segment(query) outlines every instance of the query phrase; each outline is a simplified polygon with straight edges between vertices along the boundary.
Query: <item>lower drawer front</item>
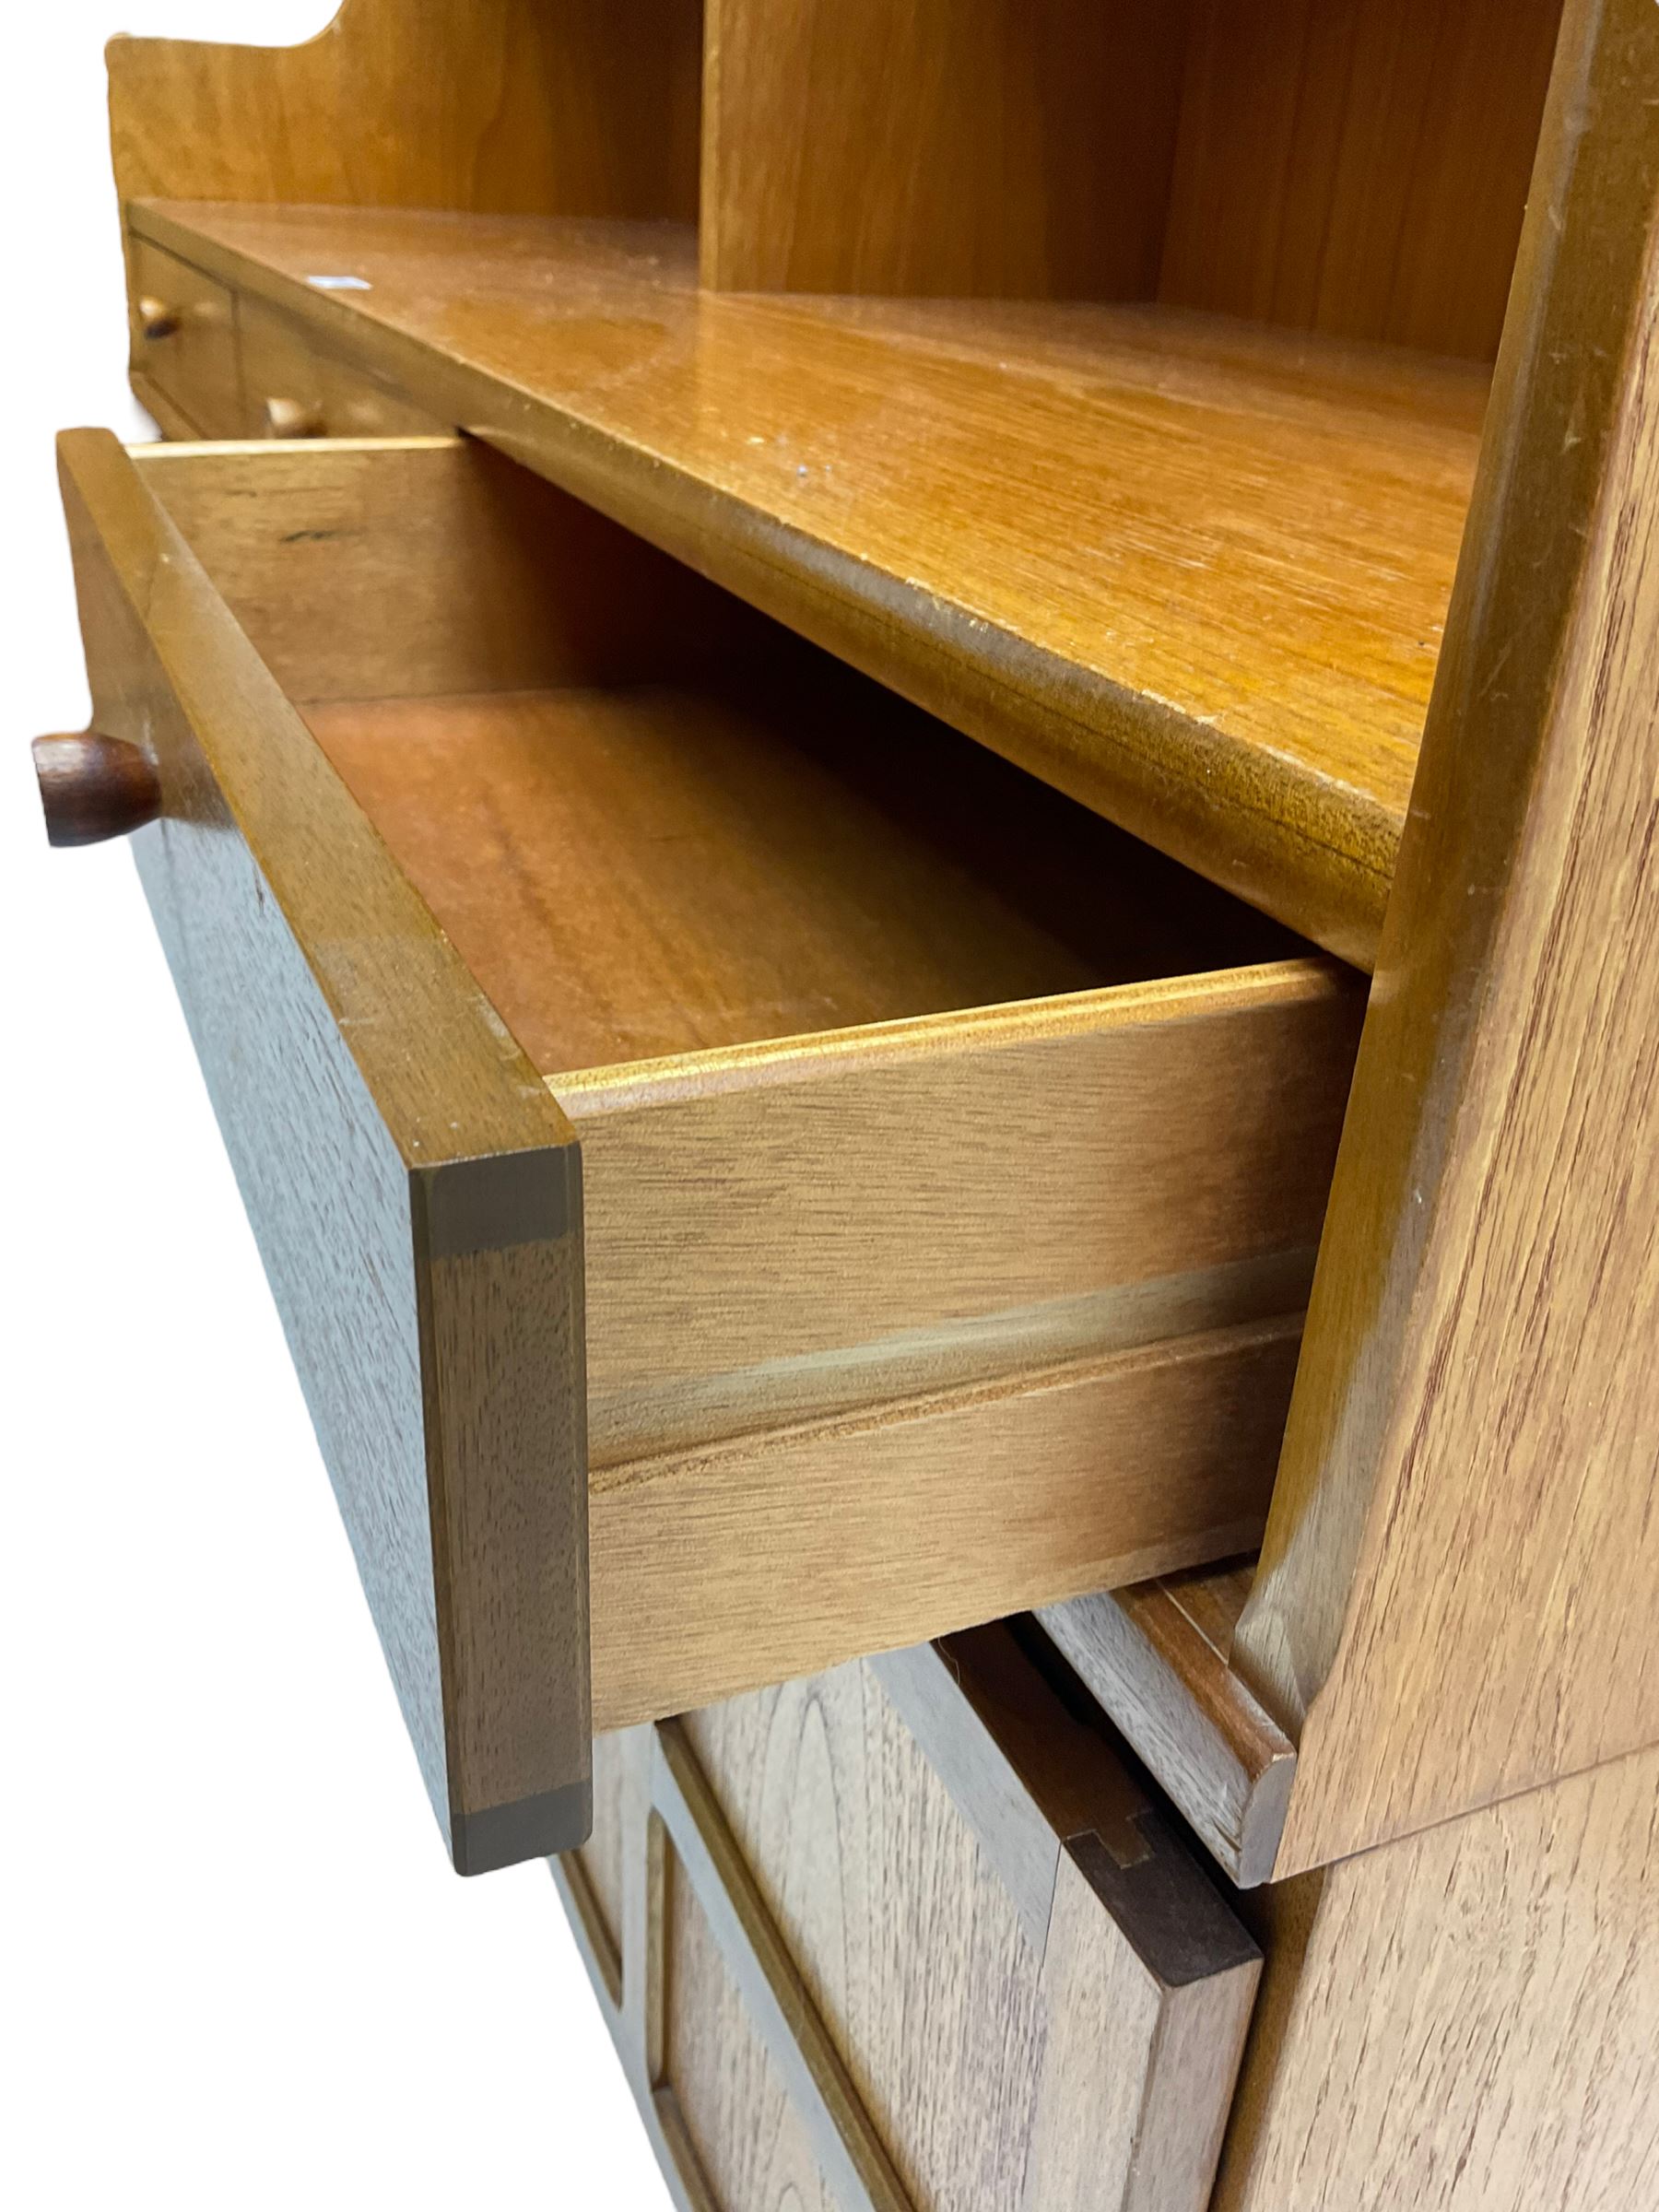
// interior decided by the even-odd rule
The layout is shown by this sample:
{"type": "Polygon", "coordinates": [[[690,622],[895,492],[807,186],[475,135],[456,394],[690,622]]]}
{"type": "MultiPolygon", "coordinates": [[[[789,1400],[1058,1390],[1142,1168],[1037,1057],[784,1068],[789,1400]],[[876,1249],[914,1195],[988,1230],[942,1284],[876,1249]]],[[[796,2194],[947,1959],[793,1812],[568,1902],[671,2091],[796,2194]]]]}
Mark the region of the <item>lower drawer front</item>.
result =
{"type": "Polygon", "coordinates": [[[105,434],[70,433],[63,470],[99,732],[153,777],[158,812],[135,847],[423,1769],[459,1864],[476,1870],[565,1847],[586,1832],[591,1736],[1124,1581],[1239,1551],[1261,1533],[1362,1003],[1352,983],[1227,900],[502,459],[449,438],[159,446],[127,455],[105,434]]]}
{"type": "Polygon", "coordinates": [[[607,1742],[595,1838],[561,1877],[656,2147],[683,2202],[729,2212],[775,2212],[785,2205],[857,2212],[1198,2211],[1206,2203],[1260,1966],[1253,1942],[1100,1732],[1074,1717],[1006,1626],[820,1676],[607,1742]]]}
{"type": "Polygon", "coordinates": [[[282,439],[383,437],[439,430],[443,426],[401,394],[318,348],[306,334],[278,312],[245,296],[238,301],[238,325],[241,379],[251,434],[282,439]]]}
{"type": "Polygon", "coordinates": [[[163,429],[175,435],[234,438],[243,433],[245,416],[238,358],[235,301],[227,288],[146,241],[130,240],[133,282],[132,360],[138,394],[163,419],[163,429]]]}

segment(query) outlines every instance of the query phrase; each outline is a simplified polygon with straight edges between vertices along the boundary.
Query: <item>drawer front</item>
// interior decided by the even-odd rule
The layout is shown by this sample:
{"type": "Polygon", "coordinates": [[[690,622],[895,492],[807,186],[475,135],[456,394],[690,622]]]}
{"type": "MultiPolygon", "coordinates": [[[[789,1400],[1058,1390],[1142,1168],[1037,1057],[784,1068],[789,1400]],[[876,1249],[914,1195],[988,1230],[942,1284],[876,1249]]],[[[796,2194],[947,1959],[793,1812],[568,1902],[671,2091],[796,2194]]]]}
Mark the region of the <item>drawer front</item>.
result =
{"type": "Polygon", "coordinates": [[[619,1784],[588,1853],[560,1872],[618,2042],[666,2168],[686,2203],[763,2212],[794,2202],[848,2212],[1199,2212],[1207,2200],[1260,1964],[1251,1940],[1104,1735],[1074,1717],[1006,1626],[834,1671],[616,1740],[619,1784]],[[622,1876],[620,1952],[607,1952],[592,1868],[597,1853],[622,1876]]]}
{"type": "Polygon", "coordinates": [[[1147,913],[1196,957],[1214,949],[1204,898],[1065,802],[832,664],[539,479],[456,438],[121,447],[86,431],[65,440],[65,483],[100,734],[159,772],[160,818],[139,832],[136,853],[422,1763],[460,1864],[476,1869],[572,1843],[587,1819],[591,1736],[1132,1578],[1234,1553],[1260,1534],[1360,1003],[1329,964],[1298,959],[1146,977],[1147,913]]]}
{"type": "Polygon", "coordinates": [[[222,439],[241,436],[246,419],[239,366],[235,301],[228,288],[164,251],[136,237],[129,239],[133,291],[131,310],[131,357],[140,398],[159,403],[158,417],[171,415],[161,425],[170,434],[222,439]]]}
{"type": "Polygon", "coordinates": [[[114,439],[89,431],[63,441],[63,478],[97,727],[145,747],[160,780],[161,817],[134,839],[139,867],[280,1312],[427,1784],[459,1869],[473,1872],[568,1844],[587,1830],[589,1759],[580,1188],[569,1126],[490,1010],[114,439]]]}
{"type": "Polygon", "coordinates": [[[242,295],[237,305],[241,382],[251,434],[278,438],[360,438],[418,434],[441,429],[439,422],[399,394],[320,349],[301,328],[261,301],[242,295]]]}

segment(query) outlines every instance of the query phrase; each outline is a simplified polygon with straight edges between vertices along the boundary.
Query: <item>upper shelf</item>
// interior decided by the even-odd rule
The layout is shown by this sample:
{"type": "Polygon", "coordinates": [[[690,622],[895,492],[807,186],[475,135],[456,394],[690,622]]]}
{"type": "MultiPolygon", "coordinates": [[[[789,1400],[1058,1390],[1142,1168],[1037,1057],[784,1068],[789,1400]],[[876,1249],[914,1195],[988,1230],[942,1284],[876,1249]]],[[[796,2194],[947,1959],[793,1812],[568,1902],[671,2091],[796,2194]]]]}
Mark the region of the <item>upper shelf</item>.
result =
{"type": "Polygon", "coordinates": [[[687,226],[332,207],[299,208],[152,201],[133,204],[134,229],[241,289],[265,296],[418,397],[1147,840],[1362,967],[1374,957],[1471,490],[1489,375],[1486,368],[1165,307],[718,294],[698,290],[694,233],[687,226]]]}

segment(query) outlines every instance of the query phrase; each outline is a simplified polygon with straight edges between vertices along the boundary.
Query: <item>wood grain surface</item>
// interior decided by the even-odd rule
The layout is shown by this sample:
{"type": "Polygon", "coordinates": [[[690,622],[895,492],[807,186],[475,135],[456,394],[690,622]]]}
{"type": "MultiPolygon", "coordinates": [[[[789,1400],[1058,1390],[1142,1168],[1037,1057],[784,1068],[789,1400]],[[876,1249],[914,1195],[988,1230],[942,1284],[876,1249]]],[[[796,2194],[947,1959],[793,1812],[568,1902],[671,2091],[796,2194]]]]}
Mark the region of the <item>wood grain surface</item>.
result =
{"type": "Polygon", "coordinates": [[[1264,1983],[1262,2031],[1252,2038],[1214,2212],[1625,2212],[1659,2196],[1659,1756],[1647,1752],[1430,1829],[1259,1895],[1294,1899],[1296,1913],[1280,1926],[1287,1986],[1275,1994],[1276,1957],[1264,1983]]]}
{"type": "Polygon", "coordinates": [[[1249,1888],[1270,1878],[1280,1842],[1296,1759],[1295,1746],[1230,1666],[1231,1641],[1254,1575],[1249,1565],[1225,1565],[1126,1585],[1041,1609],[1039,1619],[1064,1656],[1158,1779],[1233,1882],[1249,1888]]]}
{"type": "Polygon", "coordinates": [[[151,755],[161,785],[162,820],[137,834],[139,864],[284,1324],[428,1787],[463,1871],[547,1850],[584,1832],[588,1795],[585,1516],[579,1189],[570,1128],[356,807],[131,462],[107,432],[74,432],[61,442],[64,485],[98,721],[151,755]]]}
{"type": "Polygon", "coordinates": [[[1652,1350],[1659,1320],[1659,1104],[1653,1039],[1659,1030],[1659,871],[1653,860],[1659,719],[1659,150],[1650,99],[1659,77],[1659,11],[1631,0],[1571,7],[1520,271],[1525,306],[1506,337],[1475,512],[1356,1079],[1268,1536],[1234,1657],[1300,1736],[1280,1872],[1342,1854],[1659,1739],[1659,1673],[1651,1629],[1659,1591],[1659,1522],[1652,1512],[1659,1422],[1652,1350]]]}
{"type": "MultiPolygon", "coordinates": [[[[1283,934],[498,457],[449,439],[157,450],[135,465],[225,590],[217,627],[295,689],[366,813],[331,781],[335,806],[440,941],[508,1033],[526,1041],[582,1135],[585,1311],[557,1283],[539,1300],[511,1253],[491,1252],[461,1285],[435,1253],[420,1306],[423,1347],[455,1377],[428,1412],[441,1463],[517,1465],[585,1356],[590,1448],[562,1440],[591,1477],[597,1723],[620,1726],[1032,1604],[1232,1551],[1259,1534],[1362,994],[1327,961],[1207,969],[1283,934]],[[1193,960],[1169,981],[1084,984],[1193,960]],[[524,1363],[517,1393],[496,1388],[499,1357],[524,1363]]],[[[541,1555],[501,1517],[456,1506],[437,1573],[470,1573],[509,1618],[542,1619],[541,1555]]],[[[552,1694],[539,1677],[477,1717],[466,1743],[493,1741],[552,1694]]],[[[321,832],[271,865],[308,884],[329,843],[321,832]]]]}
{"type": "Polygon", "coordinates": [[[1489,361],[1501,331],[1561,10],[1561,0],[1194,0],[1158,296],[1173,302],[1489,361]]]}
{"type": "MultiPolygon", "coordinates": [[[[694,2172],[705,2212],[848,2212],[847,2200],[828,2186],[808,2125],[792,2104],[785,2080],[728,1965],[706,1913],[677,1859],[670,1853],[665,1922],[666,1932],[665,1976],[673,1996],[667,2009],[666,2074],[690,2159],[681,2159],[679,2178],[684,2188],[694,2172]]],[[[865,2212],[870,2199],[865,2194],[853,2198],[853,2212],[865,2212]]],[[[902,2195],[889,2194],[887,2204],[909,2209],[902,2195]]]]}
{"type": "Polygon", "coordinates": [[[1023,1636],[1004,1625],[752,1696],[684,1720],[599,1739],[595,1770],[616,1781],[600,1794],[593,1844],[555,1876],[674,2201],[682,2212],[798,2212],[799,2206],[1026,2212],[1196,2212],[1206,2202],[1260,1963],[1256,1949],[1090,1706],[1027,1624],[1023,1636]],[[594,1910],[591,1871],[597,1858],[621,1869],[621,1992],[594,1910]]]}
{"type": "Polygon", "coordinates": [[[932,1634],[1234,1552],[1258,1540],[1300,1339],[1300,1315],[1180,1338],[973,1387],[946,1389],[592,1471],[590,1500],[594,1725],[611,1728],[932,1634]]]}
{"type": "MultiPolygon", "coordinates": [[[[682,1725],[769,1914],[913,2204],[970,2212],[1112,2206],[1164,2212],[1205,2203],[1258,1965],[1253,1948],[1172,1837],[1162,1832],[1102,1739],[1074,1730],[1066,1751],[1044,1739],[1067,1724],[1059,1700],[996,1629],[941,1653],[913,1653],[889,1668],[953,1747],[977,1733],[986,1754],[941,1771],[868,1666],[856,1666],[688,1717],[682,1725]],[[1003,1886],[1019,1842],[1006,1830],[1000,1856],[987,1856],[981,1839],[996,1818],[1000,1772],[1030,1775],[1043,1805],[1044,1781],[1067,1766],[1062,1834],[1040,1822],[1022,1839],[1053,1900],[1034,1924],[1003,1886]],[[1127,1865],[1113,1857],[1077,1810],[1100,1806],[1127,1865]],[[1125,1831],[1121,1809],[1132,1804],[1147,1824],[1125,1831]],[[951,1725],[952,1697],[968,1706],[951,1725]]],[[[724,2099],[730,2145],[711,2127],[712,2169],[734,2149],[748,2119],[724,2099]]],[[[694,2030],[698,1986],[678,1990],[688,2022],[669,2048],[694,2030]]],[[[684,2080],[673,2076],[694,2136],[703,2115],[684,2080]]]]}
{"type": "Polygon", "coordinates": [[[694,685],[638,682],[418,699],[314,700],[302,708],[310,728],[526,1051],[549,1077],[963,1008],[1071,993],[1163,973],[1241,964],[1297,944],[1148,856],[1094,818],[941,727],[806,654],[773,685],[759,685],[741,662],[694,685]]]}
{"type": "Polygon", "coordinates": [[[1103,299],[1150,297],[1155,288],[1174,136],[1182,53],[1181,12],[1144,0],[1104,9],[1081,0],[707,0],[700,261],[703,283],[724,289],[1103,299]]]}
{"type": "Polygon", "coordinates": [[[924,1391],[990,1391],[1022,1373],[1301,1312],[1329,1159],[1339,1130],[1358,1000],[1319,968],[1288,963],[705,1055],[552,1084],[581,1135],[589,1200],[590,1399],[594,1464],[604,1466],[698,1448],[767,1422],[821,1422],[924,1391]]]}
{"type": "Polygon", "coordinates": [[[480,446],[448,435],[172,446],[144,449],[145,480],[178,524],[266,665],[290,697],[302,702],[675,682],[741,663],[758,673],[773,666],[781,645],[802,651],[780,628],[575,499],[480,446]]]}
{"type": "Polygon", "coordinates": [[[688,230],[461,216],[143,204],[132,210],[141,232],[300,318],[441,418],[463,424],[1152,843],[1360,965],[1372,959],[1451,589],[1486,400],[1484,370],[1156,307],[810,300],[699,293],[688,230]],[[359,274],[371,290],[321,293],[305,281],[319,266],[359,274]]]}
{"type": "Polygon", "coordinates": [[[693,215],[697,200],[700,9],[696,0],[347,0],[331,24],[309,41],[282,49],[120,36],[108,45],[113,164],[121,199],[149,194],[223,199],[597,215],[693,215]]]}
{"type": "MultiPolygon", "coordinates": [[[[676,2028],[682,2014],[688,1961],[675,1953],[675,1909],[688,1906],[707,1924],[742,2002],[745,2018],[754,2023],[788,2100],[791,2117],[803,2124],[813,2164],[828,2179],[835,2203],[854,2212],[911,2212],[911,2200],[866,2104],[690,1748],[682,1723],[670,1720],[657,1729],[653,1759],[652,1806],[665,1832],[664,2066],[694,2144],[701,2134],[698,2104],[676,2072],[676,2028]]],[[[701,2006],[692,2006],[690,2027],[700,2040],[708,2030],[701,2006]]]]}

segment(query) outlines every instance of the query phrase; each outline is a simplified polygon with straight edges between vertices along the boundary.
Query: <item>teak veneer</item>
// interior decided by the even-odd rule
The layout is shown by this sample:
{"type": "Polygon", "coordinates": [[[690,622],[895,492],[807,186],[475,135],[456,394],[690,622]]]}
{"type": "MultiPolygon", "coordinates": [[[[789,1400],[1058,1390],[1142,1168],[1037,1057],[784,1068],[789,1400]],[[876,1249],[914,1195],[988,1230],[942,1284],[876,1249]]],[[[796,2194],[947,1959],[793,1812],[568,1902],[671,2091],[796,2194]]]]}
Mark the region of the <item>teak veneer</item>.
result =
{"type": "Polygon", "coordinates": [[[192,206],[137,203],[135,229],[374,367],[435,416],[464,426],[1195,869],[1352,961],[1370,965],[1394,865],[1469,497],[1488,380],[1486,369],[1163,307],[738,298],[698,289],[693,233],[684,228],[388,210],[192,206]],[[350,274],[370,288],[319,290],[307,278],[350,274]]]}
{"type": "Polygon", "coordinates": [[[1088,1588],[1234,1550],[1259,1533],[1360,1006],[1349,982],[1269,923],[842,667],[535,477],[455,440],[120,448],[88,432],[65,439],[64,469],[101,731],[155,747],[162,815],[137,851],[433,1794],[465,1865],[523,1855],[582,1832],[588,1735],[1088,1588]]]}
{"type": "Polygon", "coordinates": [[[177,443],[144,453],[75,432],[62,449],[96,721],[39,750],[52,833],[66,843],[130,830],[434,1801],[466,1869],[580,1844],[558,1875],[681,2212],[1569,2212],[1655,2196],[1655,1398],[1659,676],[1659,12],[1650,0],[351,0],[322,36],[291,52],[122,40],[110,57],[136,391],[177,443]]]}
{"type": "Polygon", "coordinates": [[[554,1867],[629,2078],[680,2207],[808,2206],[815,2212],[906,2212],[938,2204],[1023,2212],[1204,2212],[1260,1965],[1257,1950],[1096,1714],[1080,1716],[1008,1627],[998,1625],[604,1740],[593,1843],[554,1867]]]}
{"type": "Polygon", "coordinates": [[[1361,968],[1373,962],[1450,596],[1561,0],[1361,0],[1019,9],[1002,0],[908,0],[903,7],[674,0],[604,25],[591,0],[353,0],[320,38],[289,52],[125,40],[111,47],[114,153],[135,271],[159,248],[235,293],[245,324],[244,418],[256,432],[397,430],[413,423],[344,419],[268,382],[280,322],[393,387],[403,406],[477,432],[1091,806],[1361,968]],[[169,140],[155,118],[184,109],[212,127],[169,140]]]}

